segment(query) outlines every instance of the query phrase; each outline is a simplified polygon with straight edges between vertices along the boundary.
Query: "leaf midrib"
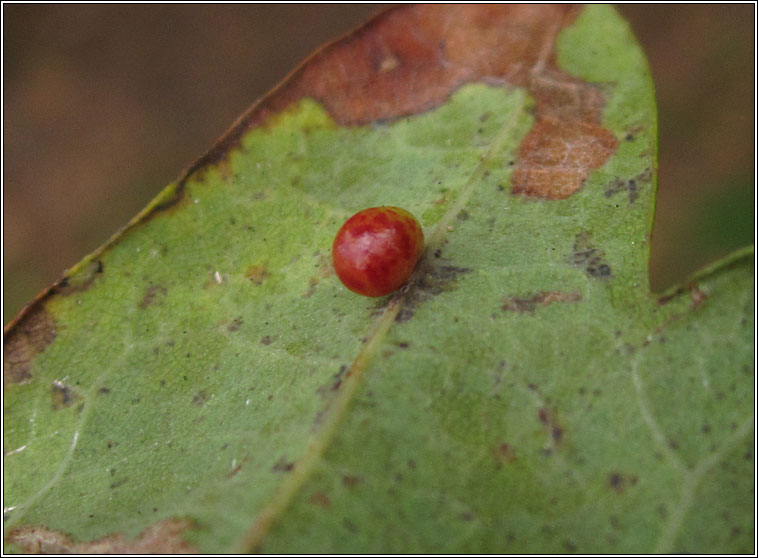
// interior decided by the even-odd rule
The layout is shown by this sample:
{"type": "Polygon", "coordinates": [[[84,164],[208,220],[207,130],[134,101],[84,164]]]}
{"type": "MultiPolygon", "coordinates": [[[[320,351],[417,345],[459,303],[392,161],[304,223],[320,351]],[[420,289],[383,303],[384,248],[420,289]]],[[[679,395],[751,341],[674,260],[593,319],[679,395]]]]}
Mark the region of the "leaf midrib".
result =
{"type": "MultiPolygon", "coordinates": [[[[407,285],[392,297],[384,311],[374,322],[364,344],[346,373],[340,390],[325,412],[319,430],[314,433],[303,456],[299,459],[287,479],[269,504],[265,506],[250,528],[233,548],[238,553],[254,552],[259,548],[274,523],[284,512],[323,456],[335,434],[361,382],[363,375],[405,302],[410,291],[414,289],[423,271],[423,266],[419,265],[407,285]]],[[[492,141],[487,151],[473,170],[456,199],[436,225],[426,244],[422,260],[442,247],[456,217],[466,205],[486,172],[503,149],[517,123],[527,101],[526,89],[520,88],[515,91],[520,97],[509,118],[492,141]]],[[[539,61],[534,68],[542,68],[539,61]]]]}

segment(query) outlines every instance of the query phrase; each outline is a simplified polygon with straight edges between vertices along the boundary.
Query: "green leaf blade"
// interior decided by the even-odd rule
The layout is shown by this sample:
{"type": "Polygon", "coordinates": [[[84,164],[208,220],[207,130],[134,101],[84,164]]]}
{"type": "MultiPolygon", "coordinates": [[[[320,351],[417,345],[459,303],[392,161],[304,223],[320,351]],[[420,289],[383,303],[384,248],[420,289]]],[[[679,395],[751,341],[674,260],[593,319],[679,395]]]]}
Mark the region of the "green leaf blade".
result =
{"type": "MultiPolygon", "coordinates": [[[[655,194],[655,104],[648,68],[626,25],[606,6],[584,8],[557,36],[556,68],[541,54],[546,71],[497,83],[457,83],[440,103],[368,124],[329,97],[300,94],[318,57],[244,118],[209,155],[166,191],[124,233],[80,264],[30,311],[11,331],[14,378],[6,390],[7,541],[19,526],[40,525],[71,538],[56,550],[116,534],[144,542],[146,529],[190,521],[165,539],[186,541],[199,551],[330,552],[557,552],[744,551],[753,532],[744,495],[752,486],[743,447],[752,432],[752,402],[743,385],[751,380],[752,271],[744,257],[660,298],[649,292],[646,268],[655,194]],[[419,216],[427,236],[427,251],[411,284],[393,297],[375,300],[358,297],[340,285],[331,268],[330,248],[335,231],[352,212],[375,205],[399,205],[419,216]],[[569,189],[513,195],[524,173],[538,182],[541,171],[568,176],[569,189]],[[524,147],[552,117],[567,127],[580,120],[578,135],[538,136],[539,150],[524,147]],[[573,144],[579,166],[555,167],[553,142],[573,144]],[[601,123],[583,115],[573,96],[603,98],[601,123]],[[739,519],[724,522],[723,511],[737,505],[739,519]],[[743,490],[722,490],[733,481],[743,490]]],[[[379,77],[396,69],[399,60],[386,56],[378,67],[379,77]]],[[[376,19],[368,39],[393,19],[376,19]]]]}

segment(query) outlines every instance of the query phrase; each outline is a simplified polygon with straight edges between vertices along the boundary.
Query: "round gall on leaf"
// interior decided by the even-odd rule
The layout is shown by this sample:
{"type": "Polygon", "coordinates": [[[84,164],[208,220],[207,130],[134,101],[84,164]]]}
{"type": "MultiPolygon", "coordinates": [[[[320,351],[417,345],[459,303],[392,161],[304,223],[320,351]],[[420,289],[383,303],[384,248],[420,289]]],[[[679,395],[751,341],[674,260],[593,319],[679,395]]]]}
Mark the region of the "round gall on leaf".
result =
{"type": "Polygon", "coordinates": [[[398,207],[383,206],[362,210],[347,220],[335,237],[332,252],[334,266],[338,276],[345,286],[354,292],[366,296],[377,297],[386,295],[394,291],[409,279],[424,247],[424,236],[420,224],[412,214],[398,207]]]}

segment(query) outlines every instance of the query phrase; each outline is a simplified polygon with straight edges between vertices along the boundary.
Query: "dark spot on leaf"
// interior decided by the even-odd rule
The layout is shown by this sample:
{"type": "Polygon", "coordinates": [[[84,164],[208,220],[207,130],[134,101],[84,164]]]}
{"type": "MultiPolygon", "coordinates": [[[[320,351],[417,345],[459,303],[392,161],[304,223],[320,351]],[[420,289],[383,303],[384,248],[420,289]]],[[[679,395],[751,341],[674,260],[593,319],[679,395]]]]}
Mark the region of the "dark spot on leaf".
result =
{"type": "Polygon", "coordinates": [[[163,286],[151,285],[147,290],[142,300],[139,304],[139,308],[145,309],[152,305],[159,303],[165,297],[167,293],[167,289],[163,286]]]}
{"type": "Polygon", "coordinates": [[[86,291],[90,289],[99,275],[103,273],[104,269],[104,265],[101,260],[95,260],[90,262],[83,268],[73,275],[64,277],[52,286],[52,294],[57,294],[63,296],[69,296],[73,294],[86,291]]]}
{"type": "Polygon", "coordinates": [[[110,484],[109,489],[113,489],[117,488],[127,482],[128,479],[129,478],[125,477],[121,479],[110,484]]]}
{"type": "Polygon", "coordinates": [[[232,332],[237,331],[241,327],[244,322],[244,320],[242,316],[237,316],[227,327],[228,331],[232,332]]]}
{"type": "Polygon", "coordinates": [[[344,527],[349,531],[353,533],[357,533],[359,529],[358,528],[353,522],[346,518],[345,518],[343,522],[344,527]]]}
{"type": "Polygon", "coordinates": [[[331,501],[328,497],[324,492],[317,492],[312,495],[310,499],[310,503],[320,507],[327,507],[331,506],[331,501]]]}
{"type": "Polygon", "coordinates": [[[66,385],[59,381],[54,381],[52,385],[52,405],[55,410],[59,410],[64,408],[69,407],[79,400],[82,396],[77,393],[73,387],[66,385]]]}
{"type": "Polygon", "coordinates": [[[620,494],[626,491],[627,489],[636,485],[638,481],[638,477],[635,475],[629,475],[614,471],[608,477],[608,483],[611,489],[620,494]]]}
{"type": "Polygon", "coordinates": [[[319,279],[311,277],[309,281],[309,286],[305,293],[303,295],[304,298],[308,298],[314,294],[315,290],[319,283],[319,279]]]}
{"type": "Polygon", "coordinates": [[[582,298],[581,293],[575,292],[565,292],[557,291],[543,292],[545,291],[534,294],[519,296],[506,297],[503,303],[502,310],[507,311],[515,311],[521,313],[533,313],[538,306],[546,306],[555,302],[579,302],[582,298]]]}
{"type": "Polygon", "coordinates": [[[272,339],[271,336],[267,335],[263,337],[262,336],[261,343],[264,345],[269,345],[272,343],[272,339]]]}
{"type": "Polygon", "coordinates": [[[357,476],[343,475],[342,480],[343,484],[348,487],[352,488],[362,482],[362,478],[357,476]]]}
{"type": "Polygon", "coordinates": [[[468,220],[470,216],[468,212],[465,210],[461,210],[458,214],[456,218],[461,221],[463,221],[468,220]]]}
{"type": "Polygon", "coordinates": [[[205,406],[208,401],[211,397],[203,390],[199,390],[193,397],[192,404],[198,406],[205,406]]]}
{"type": "Polygon", "coordinates": [[[460,516],[461,520],[468,522],[472,521],[474,517],[472,512],[468,511],[467,512],[463,512],[460,516]]]}
{"type": "Polygon", "coordinates": [[[269,275],[268,271],[266,267],[262,265],[252,265],[245,271],[245,276],[255,284],[260,286],[263,282],[269,275]]]}
{"type": "Polygon", "coordinates": [[[456,280],[461,274],[469,273],[472,269],[447,265],[438,265],[438,262],[430,262],[422,260],[421,265],[423,265],[418,274],[406,287],[408,293],[404,304],[396,316],[396,321],[401,323],[410,320],[420,305],[438,295],[455,290],[457,286],[456,280]]]}
{"type": "Polygon", "coordinates": [[[626,192],[628,195],[628,201],[631,206],[639,197],[640,182],[650,182],[652,174],[651,170],[649,168],[644,171],[633,178],[626,180],[619,178],[617,178],[607,185],[604,193],[606,198],[610,198],[621,192],[626,192]]]}
{"type": "Polygon", "coordinates": [[[163,197],[162,201],[156,205],[152,207],[148,213],[141,215],[138,224],[147,222],[161,213],[169,210],[173,208],[178,208],[184,206],[181,202],[185,201],[186,187],[187,178],[197,169],[199,161],[185,172],[178,182],[171,191],[160,193],[163,197]]]}
{"type": "Polygon", "coordinates": [[[108,449],[112,449],[120,444],[118,443],[120,442],[115,442],[111,440],[109,440],[108,439],[107,444],[108,449]]]}
{"type": "Polygon", "coordinates": [[[111,391],[111,389],[107,387],[102,387],[98,389],[98,394],[105,395],[109,394],[111,391]]]}
{"type": "Polygon", "coordinates": [[[516,462],[518,459],[515,449],[510,444],[502,443],[493,448],[493,454],[495,458],[496,468],[500,469],[504,465],[516,462]]]}
{"type": "Polygon", "coordinates": [[[554,411],[543,407],[538,410],[539,421],[548,428],[552,439],[557,446],[562,442],[565,432],[564,428],[557,421],[554,411]]]}
{"type": "Polygon", "coordinates": [[[606,279],[612,277],[611,269],[605,260],[605,252],[594,246],[591,240],[591,233],[584,231],[576,235],[573,247],[572,260],[574,266],[583,267],[588,275],[593,278],[606,279]]]}
{"type": "Polygon", "coordinates": [[[331,392],[337,391],[340,388],[342,381],[346,374],[349,376],[349,369],[346,365],[342,365],[337,373],[333,376],[333,380],[326,385],[321,386],[317,389],[317,393],[323,397],[325,397],[331,392]]]}
{"type": "MultiPolygon", "coordinates": [[[[248,460],[248,458],[244,457],[230,472],[227,476],[227,478],[231,478],[233,477],[238,473],[239,473],[242,468],[248,460]]],[[[225,446],[225,447],[221,449],[226,449],[226,444],[225,446]]]]}
{"type": "Polygon", "coordinates": [[[286,457],[282,456],[273,467],[273,472],[291,472],[294,468],[294,462],[290,462],[286,460],[286,457]]]}
{"type": "Polygon", "coordinates": [[[9,325],[4,338],[4,388],[10,384],[23,383],[31,379],[30,368],[35,357],[46,349],[56,338],[56,322],[43,306],[41,300],[37,300],[24,309],[14,322],[9,325]]]}

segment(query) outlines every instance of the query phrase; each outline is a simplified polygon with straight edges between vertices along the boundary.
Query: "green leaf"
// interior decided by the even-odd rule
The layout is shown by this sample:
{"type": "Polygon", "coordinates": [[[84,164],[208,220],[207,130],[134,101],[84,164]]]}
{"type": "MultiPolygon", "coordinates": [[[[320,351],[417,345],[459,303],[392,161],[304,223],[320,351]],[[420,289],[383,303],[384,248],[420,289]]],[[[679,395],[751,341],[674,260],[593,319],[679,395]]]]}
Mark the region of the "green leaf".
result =
{"type": "Polygon", "coordinates": [[[652,83],[644,57],[625,23],[608,6],[425,6],[393,9],[308,60],[284,84],[252,108],[213,149],[109,242],[36,299],[5,331],[5,539],[15,551],[350,553],[537,553],[750,552],[753,538],[753,249],[746,249],[663,296],[650,293],[646,270],[655,196],[656,123],[652,83]],[[330,243],[351,213],[375,205],[403,206],[419,217],[427,235],[427,249],[410,283],[390,298],[364,299],[342,287],[330,266],[330,243]]]}

